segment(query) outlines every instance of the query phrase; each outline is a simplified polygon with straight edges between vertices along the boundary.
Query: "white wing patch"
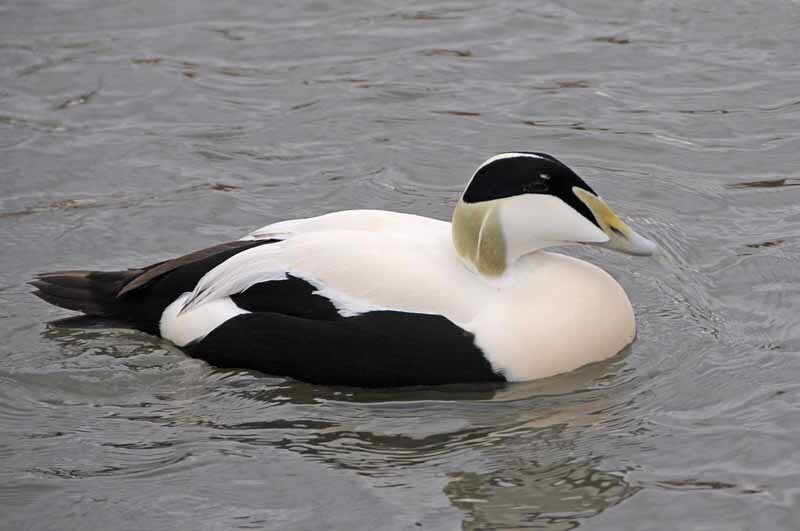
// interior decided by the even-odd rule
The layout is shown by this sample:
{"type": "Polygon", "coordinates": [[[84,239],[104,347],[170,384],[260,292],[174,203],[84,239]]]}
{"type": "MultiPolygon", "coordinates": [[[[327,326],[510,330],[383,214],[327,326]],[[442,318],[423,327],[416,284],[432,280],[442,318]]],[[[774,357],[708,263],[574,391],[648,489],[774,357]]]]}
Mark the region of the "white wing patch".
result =
{"type": "Polygon", "coordinates": [[[178,311],[179,316],[209,301],[243,292],[255,284],[275,280],[287,280],[286,268],[279,259],[282,241],[274,244],[264,245],[248,249],[233,256],[204,275],[189,296],[184,299],[182,307],[178,311]]]}
{"type": "Polygon", "coordinates": [[[163,312],[159,325],[161,336],[180,347],[202,339],[219,326],[230,319],[239,315],[250,313],[246,310],[240,308],[228,297],[221,298],[207,303],[188,311],[183,311],[184,304],[192,294],[185,292],[169,305],[163,312]]]}
{"type": "MultiPolygon", "coordinates": [[[[287,258],[287,247],[296,251],[296,243],[308,238],[299,237],[292,240],[251,248],[235,255],[205,274],[200,280],[193,291],[182,301],[182,308],[177,311],[179,317],[213,301],[246,291],[251,286],[264,282],[286,280],[288,274],[298,277],[318,289],[312,293],[328,298],[342,316],[348,317],[371,311],[385,309],[368,303],[333,287],[327,287],[326,283],[315,279],[313,275],[303,271],[302,264],[297,267],[291,267],[291,259],[287,258]]],[[[314,253],[310,252],[308,257],[300,262],[306,262],[314,259],[314,253]]],[[[316,239],[312,234],[311,239],[316,239]]]]}
{"type": "Polygon", "coordinates": [[[328,288],[320,289],[313,293],[324,297],[330,301],[334,306],[339,314],[343,317],[350,317],[369,312],[388,309],[374,306],[359,299],[329,287],[328,288]]]}
{"type": "Polygon", "coordinates": [[[386,309],[366,302],[335,288],[324,287],[324,283],[314,279],[307,273],[294,271],[283,261],[279,259],[283,251],[282,241],[274,244],[252,248],[233,256],[203,276],[193,291],[181,299],[177,316],[182,317],[218,300],[227,299],[232,295],[243,292],[253,285],[270,281],[288,280],[287,274],[298,277],[318,289],[312,293],[327,298],[344,318],[371,311],[386,309]]]}

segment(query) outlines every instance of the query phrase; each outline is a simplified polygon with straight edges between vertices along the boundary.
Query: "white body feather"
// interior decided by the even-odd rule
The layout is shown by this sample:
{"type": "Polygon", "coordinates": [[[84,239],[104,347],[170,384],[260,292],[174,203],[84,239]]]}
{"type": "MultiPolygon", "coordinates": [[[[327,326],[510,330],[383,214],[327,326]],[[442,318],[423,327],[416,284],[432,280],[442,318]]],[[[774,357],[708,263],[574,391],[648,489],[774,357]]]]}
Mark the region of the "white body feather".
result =
{"type": "Polygon", "coordinates": [[[522,257],[502,276],[492,279],[478,275],[466,267],[453,248],[450,223],[418,216],[389,212],[362,210],[339,212],[313,218],[281,222],[261,228],[244,239],[282,239],[276,243],[255,247],[233,256],[205,275],[190,296],[182,296],[165,311],[161,323],[162,335],[179,345],[201,338],[237,312],[229,297],[263,281],[285,279],[287,273],[311,283],[345,316],[383,309],[441,315],[475,335],[475,341],[495,369],[512,382],[546,377],[613,356],[634,340],[635,322],[630,302],[618,283],[598,267],[567,256],[540,251],[522,257]],[[219,318],[212,318],[202,309],[217,303],[219,318]]]}

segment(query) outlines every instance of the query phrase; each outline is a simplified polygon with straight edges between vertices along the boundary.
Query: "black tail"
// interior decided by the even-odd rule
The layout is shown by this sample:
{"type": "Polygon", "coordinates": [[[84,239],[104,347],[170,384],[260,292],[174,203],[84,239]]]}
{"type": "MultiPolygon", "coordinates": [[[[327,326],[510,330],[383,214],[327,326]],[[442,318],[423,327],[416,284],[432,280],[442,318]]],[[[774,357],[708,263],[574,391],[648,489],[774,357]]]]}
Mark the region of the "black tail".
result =
{"type": "Polygon", "coordinates": [[[159,323],[164,309],[182,293],[192,291],[204,274],[237,253],[255,246],[272,243],[276,240],[240,241],[221,244],[174,259],[154,264],[147,267],[122,271],[64,271],[40,274],[30,283],[37,289],[34,294],[47,302],[60,307],[81,312],[87,315],[120,321],[151,334],[159,334],[159,323]]]}
{"type": "Polygon", "coordinates": [[[91,271],[64,271],[40,274],[30,284],[37,288],[34,294],[47,302],[60,307],[81,312],[88,315],[102,317],[116,317],[125,311],[124,303],[118,296],[124,286],[142,273],[141,268],[132,270],[103,272],[91,271]]]}

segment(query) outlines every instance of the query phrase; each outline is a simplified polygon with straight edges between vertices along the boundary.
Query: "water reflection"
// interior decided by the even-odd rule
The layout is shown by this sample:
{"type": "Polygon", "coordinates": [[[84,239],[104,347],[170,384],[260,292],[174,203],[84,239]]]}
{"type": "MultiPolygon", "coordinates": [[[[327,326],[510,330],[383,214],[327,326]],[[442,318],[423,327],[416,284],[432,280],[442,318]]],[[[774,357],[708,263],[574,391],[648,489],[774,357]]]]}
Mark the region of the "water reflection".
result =
{"type": "Polygon", "coordinates": [[[634,495],[639,489],[630,485],[622,475],[606,472],[583,463],[568,463],[552,466],[540,465],[533,461],[525,462],[521,458],[519,462],[491,473],[452,473],[445,491],[454,505],[466,513],[463,529],[467,530],[490,529],[528,529],[569,530],[578,527],[580,520],[596,515],[634,495]]]}
{"type": "Polygon", "coordinates": [[[730,185],[731,188],[775,188],[800,186],[800,180],[788,178],[782,178],[778,179],[774,179],[750,181],[735,183],[730,185]]]}

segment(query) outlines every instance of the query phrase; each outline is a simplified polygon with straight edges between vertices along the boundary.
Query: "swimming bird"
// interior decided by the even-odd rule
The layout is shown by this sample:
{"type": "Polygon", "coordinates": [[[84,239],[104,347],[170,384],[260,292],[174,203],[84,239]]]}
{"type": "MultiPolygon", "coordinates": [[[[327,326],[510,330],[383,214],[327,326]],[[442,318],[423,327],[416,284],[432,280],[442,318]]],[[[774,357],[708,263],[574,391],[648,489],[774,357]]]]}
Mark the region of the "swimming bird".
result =
{"type": "Polygon", "coordinates": [[[492,156],[477,168],[457,203],[450,222],[410,214],[373,210],[352,210],[270,224],[242,238],[141,268],[118,271],[65,271],[41,274],[31,282],[37,296],[52,304],[93,316],[110,318],[162,338],[217,367],[250,369],[318,384],[381,387],[489,381],[521,381],[547,377],[614,356],[635,339],[635,318],[629,299],[617,281],[594,264],[543,249],[568,244],[597,245],[635,255],[651,255],[657,246],[630,228],[574,171],[551,155],[537,152],[512,152],[492,156]]]}

